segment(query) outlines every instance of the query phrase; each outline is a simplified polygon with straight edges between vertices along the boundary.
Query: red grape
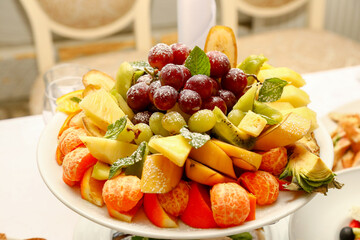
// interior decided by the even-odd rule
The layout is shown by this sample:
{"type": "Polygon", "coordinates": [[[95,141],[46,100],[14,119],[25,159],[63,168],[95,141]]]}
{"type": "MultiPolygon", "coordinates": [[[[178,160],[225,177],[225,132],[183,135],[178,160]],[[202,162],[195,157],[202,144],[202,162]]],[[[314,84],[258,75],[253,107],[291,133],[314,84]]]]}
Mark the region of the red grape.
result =
{"type": "Polygon", "coordinates": [[[131,86],[127,92],[127,102],[130,108],[136,111],[142,111],[148,106],[150,102],[149,97],[149,87],[146,83],[142,82],[138,83],[134,84],[136,85],[131,86]]]}
{"type": "Polygon", "coordinates": [[[160,72],[160,81],[162,85],[168,85],[173,87],[178,91],[183,87],[184,83],[184,79],[183,72],[179,66],[180,65],[175,65],[171,63],[164,66],[160,72]]]}
{"type": "Polygon", "coordinates": [[[189,89],[194,91],[200,94],[200,95],[203,100],[211,96],[212,94],[213,89],[213,85],[211,81],[211,78],[205,75],[202,75],[198,74],[200,75],[195,75],[190,78],[185,84],[184,89],[189,89]]]}
{"type": "Polygon", "coordinates": [[[190,48],[184,44],[180,43],[173,43],[175,44],[171,44],[170,46],[173,52],[174,58],[173,63],[180,65],[183,64],[190,53],[190,48]]]}
{"type": "Polygon", "coordinates": [[[159,80],[152,82],[149,86],[149,98],[152,103],[153,103],[153,100],[154,92],[157,88],[161,87],[161,83],[160,80],[159,80]]]}
{"type": "Polygon", "coordinates": [[[223,76],[229,71],[231,67],[230,62],[227,56],[223,53],[219,51],[211,51],[206,53],[209,59],[211,68],[210,69],[210,76],[215,78],[219,78],[223,76]]]}
{"type": "Polygon", "coordinates": [[[148,85],[150,85],[153,79],[151,75],[150,74],[146,74],[141,76],[137,79],[136,83],[143,82],[144,82],[148,85]]]}
{"type": "Polygon", "coordinates": [[[228,90],[222,89],[220,90],[219,91],[219,97],[223,99],[225,102],[228,110],[232,109],[232,107],[236,104],[237,100],[237,99],[234,93],[228,90]]]}
{"type": "Polygon", "coordinates": [[[222,111],[226,116],[227,112],[227,108],[226,104],[224,100],[218,96],[212,96],[210,97],[204,101],[202,105],[202,109],[206,109],[213,110],[215,107],[216,106],[222,110],[222,111]]]}
{"type": "Polygon", "coordinates": [[[219,85],[218,81],[217,81],[212,78],[211,77],[212,87],[213,87],[212,94],[214,96],[218,95],[219,89],[220,89],[220,85],[219,85]]]}
{"type": "Polygon", "coordinates": [[[167,64],[173,62],[174,58],[172,49],[166,44],[162,43],[158,43],[150,49],[148,56],[148,61],[150,65],[154,68],[158,68],[160,70],[167,64]]]}
{"type": "Polygon", "coordinates": [[[244,89],[247,85],[247,78],[245,73],[241,70],[237,68],[233,68],[229,70],[229,71],[226,75],[222,77],[221,84],[223,89],[229,90],[231,91],[238,97],[243,94],[244,89]]]}
{"type": "Polygon", "coordinates": [[[190,70],[186,67],[183,65],[179,65],[179,66],[181,69],[183,73],[184,78],[184,82],[185,84],[187,80],[192,76],[190,70]]]}
{"type": "Polygon", "coordinates": [[[192,114],[201,109],[202,101],[200,94],[192,90],[186,89],[185,89],[180,92],[178,102],[180,109],[184,112],[188,114],[192,114]]]}
{"type": "Polygon", "coordinates": [[[166,85],[158,88],[154,91],[153,100],[154,106],[161,110],[167,110],[173,107],[175,104],[177,100],[178,96],[178,92],[173,87],[166,85]]]}
{"type": "Polygon", "coordinates": [[[142,111],[144,112],[140,112],[136,113],[132,119],[132,123],[136,125],[136,124],[140,123],[144,123],[149,125],[149,120],[151,116],[152,113],[149,111],[142,111]]]}

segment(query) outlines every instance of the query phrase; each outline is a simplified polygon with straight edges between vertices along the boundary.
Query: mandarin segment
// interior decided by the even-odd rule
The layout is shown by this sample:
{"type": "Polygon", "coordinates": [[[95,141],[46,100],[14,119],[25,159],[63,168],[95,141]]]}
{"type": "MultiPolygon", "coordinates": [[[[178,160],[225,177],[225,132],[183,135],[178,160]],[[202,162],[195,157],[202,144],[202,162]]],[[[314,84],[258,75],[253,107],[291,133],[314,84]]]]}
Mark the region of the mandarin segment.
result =
{"type": "Polygon", "coordinates": [[[250,202],[248,194],[246,190],[236,183],[221,183],[213,186],[210,192],[211,203],[211,207],[213,212],[213,216],[216,223],[221,227],[227,227],[236,226],[241,224],[245,221],[248,216],[250,212],[250,202]]]}
{"type": "Polygon", "coordinates": [[[140,201],[143,196],[143,194],[140,189],[140,179],[135,176],[130,176],[120,175],[116,177],[106,181],[104,185],[102,193],[105,204],[111,208],[117,211],[121,212],[125,212],[130,210],[140,201]]]}
{"type": "Polygon", "coordinates": [[[65,155],[73,150],[83,144],[84,143],[80,140],[80,136],[85,136],[87,135],[85,130],[81,128],[78,128],[70,127],[65,130],[64,130],[59,139],[59,143],[58,144],[62,153],[65,155]]]}
{"type": "Polygon", "coordinates": [[[288,161],[287,154],[287,149],[284,147],[277,147],[279,148],[274,148],[269,150],[269,151],[259,153],[262,155],[262,160],[261,164],[259,168],[261,170],[266,171],[274,175],[274,176],[278,176],[282,173],[286,166],[288,161]]]}
{"type": "Polygon", "coordinates": [[[160,203],[164,210],[174,216],[178,216],[182,214],[185,210],[189,199],[189,193],[190,189],[189,186],[185,181],[181,180],[177,186],[174,189],[167,193],[162,194],[158,194],[158,199],[160,203]]]}
{"type": "Polygon", "coordinates": [[[70,181],[80,181],[82,178],[86,170],[90,167],[96,164],[97,160],[97,159],[92,156],[89,151],[86,147],[79,147],[77,148],[66,155],[65,155],[62,166],[63,168],[63,173],[65,178],[70,181]]]}
{"type": "Polygon", "coordinates": [[[256,196],[258,206],[259,205],[269,205],[276,201],[278,197],[279,193],[279,184],[275,177],[271,174],[267,172],[263,171],[258,171],[254,172],[246,172],[241,175],[239,179],[240,183],[250,192],[256,196]]]}

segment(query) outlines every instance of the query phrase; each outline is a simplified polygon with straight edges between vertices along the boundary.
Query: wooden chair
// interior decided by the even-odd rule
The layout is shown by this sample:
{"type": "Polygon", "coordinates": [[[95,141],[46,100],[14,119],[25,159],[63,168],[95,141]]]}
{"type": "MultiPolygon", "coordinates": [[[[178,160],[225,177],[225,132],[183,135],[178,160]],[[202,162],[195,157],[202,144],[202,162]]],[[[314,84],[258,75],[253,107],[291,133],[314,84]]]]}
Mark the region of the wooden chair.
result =
{"type": "MultiPolygon", "coordinates": [[[[136,51],[148,51],[151,46],[151,34],[150,11],[150,0],[139,0],[133,1],[131,8],[119,18],[111,22],[95,27],[86,28],[74,27],[61,23],[57,22],[54,18],[50,17],[38,0],[20,0],[27,14],[30,21],[35,45],[38,71],[40,77],[50,68],[56,64],[56,56],[53,37],[53,32],[57,35],[72,39],[83,40],[100,39],[114,34],[125,28],[133,22],[136,51]]],[[[30,93],[30,109],[31,113],[39,113],[41,108],[38,106],[41,101],[39,95],[43,94],[44,84],[38,78],[35,82],[32,93],[30,93]]],[[[60,4],[65,3],[60,1],[60,4]]]]}
{"type": "Polygon", "coordinates": [[[246,57],[251,54],[263,54],[269,59],[269,63],[275,66],[285,66],[290,67],[299,72],[303,73],[326,70],[360,64],[360,57],[359,55],[360,47],[359,43],[328,31],[324,30],[326,0],[281,0],[276,1],[264,0],[222,0],[220,3],[222,24],[231,27],[237,34],[238,24],[238,13],[240,12],[250,17],[254,20],[258,20],[267,23],[279,17],[287,17],[292,14],[297,14],[297,11],[306,10],[307,14],[306,26],[302,27],[283,29],[277,28],[264,32],[250,33],[249,35],[238,37],[238,62],[242,61],[246,57]],[[267,6],[254,4],[255,3],[283,2],[283,4],[276,6],[267,6]]]}
{"type": "Polygon", "coordinates": [[[262,6],[250,4],[250,2],[245,0],[228,0],[224,1],[221,1],[221,9],[222,21],[223,25],[233,28],[235,35],[238,27],[237,20],[239,11],[253,18],[269,19],[278,17],[283,16],[292,12],[306,5],[308,9],[308,19],[307,23],[309,28],[318,30],[323,28],[325,17],[325,0],[293,0],[286,3],[282,5],[276,6],[262,6]]]}

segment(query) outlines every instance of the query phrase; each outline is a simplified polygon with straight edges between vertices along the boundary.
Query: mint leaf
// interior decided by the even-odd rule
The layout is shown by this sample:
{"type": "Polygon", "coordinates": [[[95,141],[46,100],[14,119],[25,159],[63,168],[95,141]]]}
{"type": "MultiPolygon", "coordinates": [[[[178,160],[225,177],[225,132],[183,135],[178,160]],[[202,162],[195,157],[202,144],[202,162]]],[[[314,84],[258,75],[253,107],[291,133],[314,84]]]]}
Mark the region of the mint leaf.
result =
{"type": "Polygon", "coordinates": [[[287,81],[282,80],[278,78],[269,78],[271,79],[266,79],[263,83],[262,87],[261,87],[259,92],[258,101],[263,102],[272,102],[276,101],[280,98],[283,91],[284,86],[288,85],[287,81]]]}
{"type": "Polygon", "coordinates": [[[125,116],[121,118],[108,126],[107,131],[104,136],[104,138],[116,140],[118,136],[124,129],[127,123],[127,116],[125,116]]]}
{"type": "Polygon", "coordinates": [[[201,147],[209,140],[210,140],[210,136],[206,134],[203,134],[195,132],[191,132],[187,127],[188,126],[183,126],[180,130],[180,134],[185,138],[189,140],[189,144],[196,149],[200,148],[201,147]]]}
{"type": "MultiPolygon", "coordinates": [[[[125,167],[128,167],[138,163],[139,162],[143,162],[146,157],[148,153],[148,149],[147,144],[144,140],[143,142],[141,142],[137,149],[129,157],[121,158],[116,161],[111,165],[110,169],[109,178],[107,179],[110,179],[115,176],[115,175],[117,172],[118,171],[125,167]]],[[[142,173],[142,169],[141,167],[141,171],[142,173]]],[[[141,175],[140,173],[140,177],[141,179],[141,175]]]]}
{"type": "Polygon", "coordinates": [[[70,99],[70,100],[76,102],[76,103],[80,103],[82,99],[81,99],[77,97],[73,97],[71,98],[70,99]]]}
{"type": "Polygon", "coordinates": [[[202,49],[197,46],[195,46],[193,50],[190,53],[185,62],[185,67],[187,67],[190,71],[192,76],[193,75],[201,74],[203,75],[210,76],[210,63],[209,59],[206,54],[202,49]]]}
{"type": "Polygon", "coordinates": [[[248,232],[242,232],[244,233],[241,233],[234,235],[228,237],[234,240],[251,240],[253,239],[252,235],[248,232]]]}
{"type": "Polygon", "coordinates": [[[130,64],[134,69],[136,71],[145,71],[145,68],[151,71],[153,71],[153,69],[148,62],[144,61],[133,61],[135,62],[130,62],[130,64]]]}

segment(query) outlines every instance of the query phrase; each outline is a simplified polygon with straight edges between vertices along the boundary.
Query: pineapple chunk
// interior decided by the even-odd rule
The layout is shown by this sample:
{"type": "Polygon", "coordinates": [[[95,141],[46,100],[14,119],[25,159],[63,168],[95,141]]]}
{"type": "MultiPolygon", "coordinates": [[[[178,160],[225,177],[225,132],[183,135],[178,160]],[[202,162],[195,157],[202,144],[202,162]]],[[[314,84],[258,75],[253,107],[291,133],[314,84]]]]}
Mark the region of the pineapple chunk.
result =
{"type": "Polygon", "coordinates": [[[238,128],[242,130],[248,134],[254,137],[257,137],[262,131],[265,127],[267,123],[266,119],[255,113],[251,111],[248,111],[238,126],[238,128]]]}
{"type": "Polygon", "coordinates": [[[176,135],[172,136],[159,138],[154,138],[150,140],[148,145],[152,148],[161,153],[166,157],[168,158],[174,163],[178,166],[181,167],[183,166],[190,152],[192,147],[191,146],[185,138],[181,135],[176,135]]]}
{"type": "Polygon", "coordinates": [[[293,106],[296,108],[296,107],[300,107],[305,106],[310,103],[310,99],[308,94],[304,91],[292,85],[288,85],[284,87],[283,92],[280,99],[276,102],[288,102],[293,106]]]}
{"type": "Polygon", "coordinates": [[[268,105],[270,107],[275,109],[279,111],[291,109],[295,108],[288,102],[268,102],[264,104],[268,105]]]}
{"type": "Polygon", "coordinates": [[[79,104],[82,109],[87,117],[91,119],[93,123],[103,130],[106,131],[109,124],[113,123],[125,115],[124,113],[117,104],[110,93],[103,89],[99,89],[101,90],[96,91],[91,94],[87,95],[79,104]]]}
{"type": "Polygon", "coordinates": [[[290,109],[283,110],[280,112],[284,115],[285,115],[291,112],[303,117],[303,118],[307,119],[311,121],[311,126],[309,132],[311,132],[317,128],[318,126],[316,114],[315,112],[307,107],[303,106],[305,107],[301,107],[290,109]]]}
{"type": "Polygon", "coordinates": [[[83,136],[79,138],[82,139],[81,140],[89,150],[92,156],[99,160],[109,164],[113,164],[117,159],[130,156],[137,148],[137,145],[121,141],[120,141],[98,137],[83,136]]]}
{"type": "Polygon", "coordinates": [[[290,84],[296,87],[301,87],[305,85],[305,81],[301,76],[301,75],[294,71],[288,68],[284,67],[278,67],[280,68],[276,68],[264,69],[259,72],[257,76],[259,81],[263,83],[266,79],[273,78],[279,78],[286,81],[290,84]]]}

